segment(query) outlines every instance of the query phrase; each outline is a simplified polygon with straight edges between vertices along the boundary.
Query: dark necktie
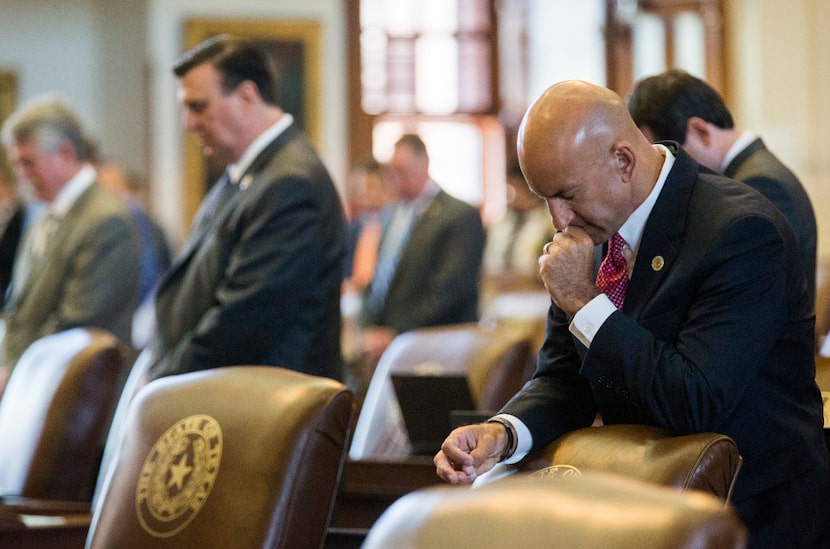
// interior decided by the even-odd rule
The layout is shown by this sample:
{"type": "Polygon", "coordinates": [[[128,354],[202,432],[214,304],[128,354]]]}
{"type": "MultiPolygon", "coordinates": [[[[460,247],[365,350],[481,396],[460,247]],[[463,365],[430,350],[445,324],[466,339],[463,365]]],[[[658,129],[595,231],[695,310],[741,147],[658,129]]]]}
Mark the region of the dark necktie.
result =
{"type": "Polygon", "coordinates": [[[212,220],[224,204],[229,198],[235,187],[227,170],[226,170],[221,178],[214,185],[209,191],[199,208],[192,224],[190,234],[191,238],[201,233],[203,225],[212,220]]]}
{"type": "Polygon", "coordinates": [[[596,285],[602,292],[606,294],[618,309],[621,309],[629,282],[627,268],[627,263],[622,251],[626,244],[623,238],[616,232],[609,242],[607,255],[601,264],[597,276],[596,285]]]}

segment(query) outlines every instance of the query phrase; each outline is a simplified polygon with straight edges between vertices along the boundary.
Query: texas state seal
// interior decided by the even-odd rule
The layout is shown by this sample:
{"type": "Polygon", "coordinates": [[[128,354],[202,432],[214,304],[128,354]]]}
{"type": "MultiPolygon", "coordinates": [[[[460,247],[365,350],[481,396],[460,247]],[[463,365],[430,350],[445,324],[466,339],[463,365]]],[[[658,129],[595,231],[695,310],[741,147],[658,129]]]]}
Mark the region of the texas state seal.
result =
{"type": "Polygon", "coordinates": [[[139,522],[147,533],[156,537],[171,537],[185,528],[201,510],[212,489],[218,473],[222,451],[222,432],[219,423],[212,417],[205,415],[193,415],[180,420],[172,426],[157,440],[144,462],[136,487],[136,508],[139,522]]]}

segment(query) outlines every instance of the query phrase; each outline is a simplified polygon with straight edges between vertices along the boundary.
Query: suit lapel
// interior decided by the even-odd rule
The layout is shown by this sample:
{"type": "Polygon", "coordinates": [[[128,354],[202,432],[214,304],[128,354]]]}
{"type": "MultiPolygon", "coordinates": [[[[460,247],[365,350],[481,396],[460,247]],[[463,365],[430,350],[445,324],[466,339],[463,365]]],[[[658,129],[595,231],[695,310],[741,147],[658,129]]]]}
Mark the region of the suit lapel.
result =
{"type": "Polygon", "coordinates": [[[199,233],[189,238],[185,247],[168,270],[159,286],[161,288],[180,271],[189,261],[207,234],[213,231],[223,223],[235,204],[240,201],[258,173],[269,163],[278,150],[295,137],[298,131],[293,124],[281,133],[260,152],[240,178],[239,182],[235,183],[236,190],[210,221],[202,225],[199,233]]]}
{"type": "Polygon", "coordinates": [[[675,163],[670,173],[646,223],[623,309],[626,314],[638,318],[675,263],[683,241],[689,200],[698,172],[698,165],[684,152],[680,148],[672,150],[676,153],[675,163]]]}
{"type": "Polygon", "coordinates": [[[425,247],[420,244],[425,240],[429,240],[432,229],[436,227],[434,219],[441,216],[442,211],[444,207],[445,192],[441,189],[430,202],[425,211],[419,216],[415,220],[410,232],[411,236],[404,246],[393,281],[398,278],[397,272],[406,272],[405,265],[410,262],[413,255],[417,255],[425,247]],[[422,223],[425,224],[425,228],[418,228],[422,223]]]}
{"type": "Polygon", "coordinates": [[[26,247],[22,251],[25,258],[21,261],[28,261],[29,265],[22,265],[19,272],[16,268],[15,278],[24,277],[25,281],[19,291],[13,289],[12,298],[14,302],[19,303],[28,292],[38,277],[52,271],[47,266],[54,256],[54,250],[63,246],[80,222],[79,220],[93,198],[94,194],[98,192],[97,183],[93,183],[77,198],[75,202],[62,218],[56,222],[56,226],[52,230],[45,248],[37,257],[33,257],[33,241],[34,235],[32,231],[38,226],[36,221],[23,237],[22,244],[26,247]]]}
{"type": "Polygon", "coordinates": [[[766,148],[761,138],[756,138],[730,162],[724,171],[724,175],[731,178],[734,178],[736,174],[744,163],[753,155],[757,152],[766,148]]]}

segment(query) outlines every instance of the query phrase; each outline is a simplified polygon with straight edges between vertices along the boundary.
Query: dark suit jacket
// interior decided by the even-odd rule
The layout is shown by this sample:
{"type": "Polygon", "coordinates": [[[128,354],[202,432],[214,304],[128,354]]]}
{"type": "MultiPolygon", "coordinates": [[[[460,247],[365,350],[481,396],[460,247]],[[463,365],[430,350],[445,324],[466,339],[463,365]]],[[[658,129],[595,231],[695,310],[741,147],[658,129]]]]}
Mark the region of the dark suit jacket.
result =
{"type": "Polygon", "coordinates": [[[15,212],[9,220],[0,238],[0,307],[1,309],[5,301],[5,295],[10,283],[16,254],[21,237],[25,207],[21,202],[15,212]]]}
{"type": "Polygon", "coordinates": [[[156,305],[158,337],[155,347],[158,363],[151,369],[151,378],[229,365],[272,365],[339,379],[341,375],[339,296],[342,283],[346,228],[339,196],[329,175],[315,151],[293,125],[284,131],[256,158],[230,196],[208,222],[196,228],[183,252],[159,284],[156,305]]]}
{"type": "MultiPolygon", "coordinates": [[[[475,208],[441,190],[416,222],[398,263],[382,311],[373,317],[364,306],[362,325],[388,326],[400,333],[414,328],[474,321],[478,319],[478,298],[479,276],[485,239],[485,234],[479,212],[475,208]]],[[[371,283],[365,293],[366,298],[371,292],[371,283]]]]}
{"type": "MultiPolygon", "coordinates": [[[[675,435],[712,431],[732,436],[745,460],[732,499],[747,520],[755,496],[783,483],[815,473],[825,488],[830,485],[827,450],[823,440],[822,398],[814,380],[813,345],[813,319],[792,230],[770,202],[747,186],[699,167],[681,150],[646,224],[623,309],[612,314],[598,330],[588,350],[568,333],[569,318],[554,305],[550,309],[547,337],[539,355],[536,375],[502,410],[520,418],[531,429],[537,449],[571,429],[590,425],[597,411],[606,423],[636,423],[662,426],[675,435]],[[663,257],[663,267],[652,258],[663,257]]],[[[789,502],[793,510],[826,517],[824,501],[789,502]]]]}
{"type": "Polygon", "coordinates": [[[816,221],[810,199],[797,177],[774,155],[766,147],[762,140],[758,138],[736,156],[724,171],[724,175],[745,183],[761,193],[777,206],[792,227],[798,246],[805,275],[808,282],[811,299],[815,300],[817,237],[816,221]]]}

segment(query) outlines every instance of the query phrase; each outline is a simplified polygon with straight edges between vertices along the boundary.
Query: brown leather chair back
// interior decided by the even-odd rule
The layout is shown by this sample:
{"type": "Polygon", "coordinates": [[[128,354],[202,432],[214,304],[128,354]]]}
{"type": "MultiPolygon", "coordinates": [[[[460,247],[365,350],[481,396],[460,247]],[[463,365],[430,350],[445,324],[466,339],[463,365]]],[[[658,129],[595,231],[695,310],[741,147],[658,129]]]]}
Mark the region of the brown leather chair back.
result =
{"type": "Polygon", "coordinates": [[[823,401],[824,417],[824,431],[825,441],[829,451],[830,449],[830,356],[817,356],[815,358],[815,364],[816,368],[815,375],[815,379],[818,386],[821,391],[823,401]]]}
{"type": "Polygon", "coordinates": [[[821,349],[822,345],[830,330],[830,257],[823,257],[818,259],[817,263],[816,282],[815,313],[815,326],[816,348],[821,349]]]}
{"type": "Polygon", "coordinates": [[[42,338],[31,345],[20,358],[11,375],[0,405],[0,495],[14,495],[32,498],[89,501],[92,495],[104,441],[111,419],[113,407],[121,388],[126,350],[113,335],[98,329],[77,328],[42,338]]]}
{"type": "Polygon", "coordinates": [[[815,356],[815,364],[816,368],[815,377],[816,382],[820,390],[824,393],[830,393],[830,357],[820,356],[815,356]]]}
{"type": "Polygon", "coordinates": [[[116,454],[121,445],[124,434],[125,424],[128,415],[131,402],[140,389],[144,387],[149,381],[149,371],[154,362],[153,350],[150,346],[140,352],[129,371],[116,404],[103,452],[92,499],[93,507],[96,503],[104,481],[114,460],[116,454]]]}
{"type": "Polygon", "coordinates": [[[321,548],[330,516],[344,458],[354,405],[353,396],[340,382],[274,367],[236,366],[172,376],[150,382],[137,393],[130,408],[122,442],[94,508],[88,544],[91,548],[128,547],[135,549],[154,547],[239,547],[321,548]]]}
{"type": "Polygon", "coordinates": [[[401,334],[384,358],[389,364],[389,373],[416,373],[423,370],[440,375],[466,374],[474,400],[479,410],[497,410],[509,400],[532,374],[538,349],[532,349],[530,328],[521,326],[497,326],[480,323],[461,324],[419,329],[401,334]]]}
{"type": "Polygon", "coordinates": [[[476,488],[441,486],[412,492],[396,501],[371,528],[363,549],[399,548],[418,549],[449,547],[456,549],[479,549],[483,547],[537,548],[628,549],[739,549],[746,546],[747,532],[732,509],[711,495],[697,492],[683,492],[630,479],[594,473],[580,478],[565,478],[555,482],[515,477],[476,488]]]}
{"type": "Polygon", "coordinates": [[[523,384],[533,373],[537,350],[533,348],[533,328],[528,325],[499,326],[481,323],[466,323],[412,330],[396,337],[382,356],[374,373],[360,412],[350,452],[351,459],[379,458],[383,459],[404,457],[408,455],[409,440],[390,378],[392,373],[428,373],[432,375],[466,375],[477,410],[486,411],[498,410],[523,384]]]}
{"type": "Polygon", "coordinates": [[[698,490],[710,493],[725,501],[729,499],[742,462],[736,443],[725,435],[709,433],[680,436],[668,436],[662,428],[639,425],[606,425],[575,430],[559,438],[537,455],[529,457],[521,467],[522,472],[532,472],[536,475],[558,477],[594,472],[602,472],[622,475],[639,480],[682,489],[698,490]]]}

